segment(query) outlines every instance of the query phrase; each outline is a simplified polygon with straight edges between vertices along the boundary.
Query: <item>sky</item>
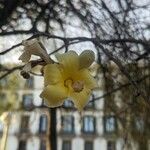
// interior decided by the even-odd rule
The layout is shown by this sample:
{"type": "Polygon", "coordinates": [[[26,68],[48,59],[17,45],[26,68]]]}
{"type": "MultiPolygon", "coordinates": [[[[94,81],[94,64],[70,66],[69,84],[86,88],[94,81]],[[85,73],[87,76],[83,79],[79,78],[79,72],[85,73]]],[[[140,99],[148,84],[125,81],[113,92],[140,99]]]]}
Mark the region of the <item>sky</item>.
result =
{"type": "MultiPolygon", "coordinates": [[[[91,37],[91,34],[87,31],[81,27],[82,25],[81,21],[76,17],[71,15],[71,24],[66,25],[65,29],[66,33],[65,34],[61,31],[59,26],[55,23],[53,23],[53,25],[55,28],[56,29],[52,32],[56,35],[57,35],[65,37],[75,37],[80,36],[91,37]]],[[[11,36],[7,37],[8,36],[2,37],[0,37],[0,52],[9,48],[16,44],[20,43],[23,39],[24,40],[31,36],[29,35],[19,35],[15,36],[11,36]]],[[[21,54],[23,50],[23,46],[14,49],[5,56],[0,56],[0,63],[22,63],[18,59],[21,54]]],[[[150,24],[150,8],[147,10],[143,8],[144,9],[135,10],[135,13],[140,15],[138,15],[141,24],[136,24],[137,27],[141,26],[141,27],[145,25],[143,24],[150,24]]],[[[92,43],[87,42],[83,42],[73,45],[69,46],[69,50],[74,50],[78,53],[81,53],[83,50],[90,49],[94,51],[96,53],[95,49],[92,43]]],[[[49,53],[55,50],[55,48],[58,48],[62,43],[62,42],[58,40],[56,41],[57,45],[57,47],[54,42],[55,41],[49,40],[45,40],[41,38],[41,39],[49,53]]],[[[27,19],[22,19],[20,20],[19,20],[17,29],[26,29],[24,30],[30,29],[31,25],[29,20],[27,19]],[[25,25],[26,23],[26,27],[25,25]]],[[[112,3],[112,0],[105,0],[109,6],[109,8],[113,11],[119,11],[118,7],[115,2],[114,0],[112,3]]],[[[149,0],[134,0],[133,2],[137,5],[145,5],[148,3],[150,3],[149,0]]],[[[94,15],[101,16],[101,14],[97,12],[101,12],[100,11],[95,9],[94,7],[90,7],[90,9],[94,15]]],[[[150,36],[150,31],[146,31],[145,36],[149,38],[150,36]]],[[[41,22],[41,24],[39,24],[39,28],[42,32],[42,30],[44,26],[41,22]]],[[[69,23],[70,23],[70,18],[66,16],[65,21],[69,23]]],[[[131,16],[135,15],[131,13],[131,16]]],[[[88,1],[91,3],[92,3],[92,1],[88,1]]],[[[105,26],[105,22],[104,20],[104,24],[105,26]]]]}

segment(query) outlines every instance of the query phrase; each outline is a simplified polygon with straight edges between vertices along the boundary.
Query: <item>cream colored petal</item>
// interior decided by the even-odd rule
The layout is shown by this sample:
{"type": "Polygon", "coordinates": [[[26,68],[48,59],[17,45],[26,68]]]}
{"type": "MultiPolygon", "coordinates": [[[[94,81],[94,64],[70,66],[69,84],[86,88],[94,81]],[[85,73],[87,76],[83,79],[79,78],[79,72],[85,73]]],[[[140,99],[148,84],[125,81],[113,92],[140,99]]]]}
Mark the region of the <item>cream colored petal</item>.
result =
{"type": "Polygon", "coordinates": [[[80,111],[82,111],[85,106],[88,102],[90,97],[91,91],[92,90],[86,89],[82,90],[84,91],[79,92],[75,92],[71,93],[70,97],[71,97],[74,103],[76,108],[80,111]]]}
{"type": "Polygon", "coordinates": [[[68,93],[67,89],[63,86],[59,84],[55,84],[57,85],[49,85],[46,87],[44,89],[40,96],[42,98],[45,100],[49,107],[57,107],[63,104],[64,101],[67,97],[68,93]]]}
{"type": "Polygon", "coordinates": [[[32,62],[28,62],[23,68],[22,70],[26,72],[30,72],[32,68],[31,63],[32,62]]]}
{"type": "Polygon", "coordinates": [[[30,39],[32,40],[27,40],[22,42],[22,43],[25,47],[24,46],[24,51],[29,51],[31,54],[39,56],[42,52],[43,54],[43,51],[46,51],[42,48],[41,47],[38,40],[36,39],[30,39]]]}
{"type": "Polygon", "coordinates": [[[41,42],[36,39],[30,39],[32,40],[23,41],[22,43],[24,46],[24,51],[30,53],[30,57],[32,55],[36,55],[41,57],[46,63],[52,63],[53,62],[50,58],[47,52],[43,46],[41,42]]]}
{"type": "Polygon", "coordinates": [[[44,69],[44,85],[47,86],[49,84],[55,84],[59,82],[63,83],[64,82],[62,76],[60,69],[60,66],[57,64],[49,64],[45,66],[44,69]]]}
{"type": "Polygon", "coordinates": [[[97,88],[98,86],[97,82],[92,75],[91,75],[89,70],[87,69],[83,69],[76,73],[76,76],[74,76],[75,80],[78,80],[83,81],[86,88],[91,89],[97,88]]]}
{"type": "Polygon", "coordinates": [[[62,65],[64,69],[64,73],[68,76],[69,74],[69,76],[73,74],[74,74],[74,72],[78,71],[79,67],[79,58],[78,54],[74,51],[70,51],[64,54],[56,54],[56,57],[60,64],[62,64],[62,65]]]}
{"type": "Polygon", "coordinates": [[[29,61],[31,57],[31,56],[30,52],[27,51],[23,52],[23,54],[19,57],[19,61],[20,59],[21,61],[26,63],[29,62],[29,61]]]}

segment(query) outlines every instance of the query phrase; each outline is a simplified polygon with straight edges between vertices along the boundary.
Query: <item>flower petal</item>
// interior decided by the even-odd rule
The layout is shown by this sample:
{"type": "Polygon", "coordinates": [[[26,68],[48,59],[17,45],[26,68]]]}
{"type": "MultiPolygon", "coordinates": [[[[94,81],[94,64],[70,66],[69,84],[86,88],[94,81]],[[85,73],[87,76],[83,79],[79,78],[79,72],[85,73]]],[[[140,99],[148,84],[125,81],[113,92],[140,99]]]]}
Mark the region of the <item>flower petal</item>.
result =
{"type": "Polygon", "coordinates": [[[80,80],[84,82],[85,87],[89,89],[93,89],[97,87],[98,87],[98,85],[96,81],[92,75],[91,75],[89,70],[87,69],[83,69],[79,71],[76,73],[76,76],[74,76],[75,80],[80,80]]]}
{"type": "Polygon", "coordinates": [[[68,91],[67,90],[63,85],[58,84],[56,85],[49,85],[46,87],[44,89],[40,96],[42,98],[45,100],[46,100],[47,104],[51,107],[57,107],[63,104],[64,100],[66,99],[68,95],[68,91]]]}
{"type": "Polygon", "coordinates": [[[65,75],[68,76],[73,75],[77,70],[78,72],[79,66],[79,58],[78,54],[74,51],[70,51],[64,54],[56,54],[56,58],[58,59],[59,63],[63,65],[65,75]]]}
{"type": "Polygon", "coordinates": [[[84,68],[88,68],[94,61],[95,59],[95,55],[93,51],[90,50],[86,50],[84,51],[79,55],[80,69],[84,68]]]}
{"type": "Polygon", "coordinates": [[[23,61],[24,62],[28,62],[30,60],[31,56],[31,55],[35,55],[39,56],[47,63],[51,63],[54,61],[52,60],[51,60],[47,52],[41,42],[36,39],[30,39],[32,40],[27,40],[22,42],[22,43],[24,46],[24,51],[23,55],[21,55],[19,59],[23,61]]]}
{"type": "Polygon", "coordinates": [[[29,61],[31,57],[31,56],[30,52],[26,51],[24,52],[23,52],[21,56],[20,55],[19,60],[21,60],[21,61],[26,63],[29,62],[29,61]]]}
{"type": "Polygon", "coordinates": [[[90,97],[91,91],[92,90],[84,89],[83,91],[79,92],[75,92],[71,93],[70,97],[71,97],[74,103],[76,108],[80,111],[82,111],[84,107],[88,102],[90,97]]]}
{"type": "Polygon", "coordinates": [[[60,66],[57,64],[49,64],[45,66],[44,69],[44,83],[46,87],[48,84],[55,84],[59,82],[62,82],[63,84],[62,74],[61,76],[60,66]]]}
{"type": "Polygon", "coordinates": [[[26,72],[30,72],[32,68],[31,63],[32,62],[28,62],[23,68],[22,70],[26,72]]]}

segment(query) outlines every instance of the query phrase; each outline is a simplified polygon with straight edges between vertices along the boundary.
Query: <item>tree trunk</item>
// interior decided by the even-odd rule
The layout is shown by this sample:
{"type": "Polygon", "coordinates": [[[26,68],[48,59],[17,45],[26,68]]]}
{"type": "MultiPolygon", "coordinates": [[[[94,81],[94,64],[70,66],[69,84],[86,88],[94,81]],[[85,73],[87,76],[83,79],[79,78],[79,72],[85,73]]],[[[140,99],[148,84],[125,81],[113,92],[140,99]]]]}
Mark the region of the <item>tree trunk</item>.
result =
{"type": "Polygon", "coordinates": [[[50,117],[51,115],[50,121],[51,119],[50,126],[50,138],[51,150],[57,150],[57,138],[56,123],[56,108],[51,108],[50,111],[50,117]]]}

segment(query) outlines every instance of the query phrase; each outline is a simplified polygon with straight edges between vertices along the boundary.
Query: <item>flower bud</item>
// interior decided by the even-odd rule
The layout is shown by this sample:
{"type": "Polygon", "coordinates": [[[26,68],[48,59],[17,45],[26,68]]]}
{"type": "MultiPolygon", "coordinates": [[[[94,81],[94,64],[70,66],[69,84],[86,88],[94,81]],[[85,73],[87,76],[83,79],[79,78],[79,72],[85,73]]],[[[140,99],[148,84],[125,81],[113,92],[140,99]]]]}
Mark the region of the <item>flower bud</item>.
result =
{"type": "Polygon", "coordinates": [[[29,73],[22,70],[20,73],[23,78],[28,79],[30,78],[30,74],[29,73]]]}

